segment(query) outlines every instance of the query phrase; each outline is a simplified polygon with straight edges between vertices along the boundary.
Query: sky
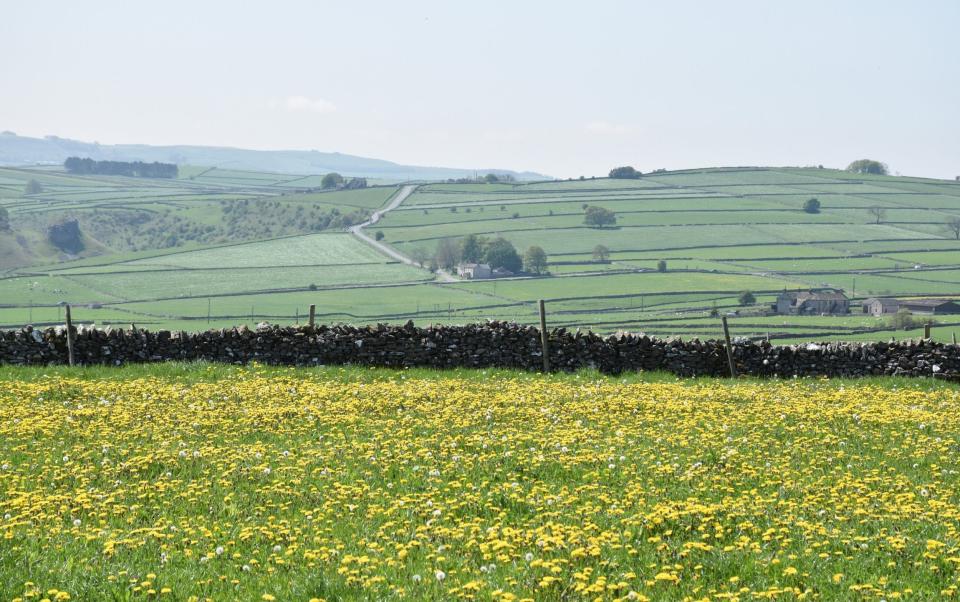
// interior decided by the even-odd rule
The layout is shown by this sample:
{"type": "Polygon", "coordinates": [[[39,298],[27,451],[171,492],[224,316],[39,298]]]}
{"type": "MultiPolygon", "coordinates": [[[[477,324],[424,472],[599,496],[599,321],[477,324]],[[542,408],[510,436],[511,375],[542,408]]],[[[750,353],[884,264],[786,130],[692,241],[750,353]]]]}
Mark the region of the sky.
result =
{"type": "Polygon", "coordinates": [[[614,165],[633,165],[641,171],[736,165],[818,165],[841,168],[859,157],[885,161],[894,173],[950,178],[960,175],[960,4],[957,0],[651,1],[428,1],[166,0],[162,2],[46,0],[39,2],[4,1],[0,32],[0,129],[27,136],[51,135],[104,143],[187,144],[340,152],[418,165],[529,170],[560,177],[603,175],[614,165]]]}

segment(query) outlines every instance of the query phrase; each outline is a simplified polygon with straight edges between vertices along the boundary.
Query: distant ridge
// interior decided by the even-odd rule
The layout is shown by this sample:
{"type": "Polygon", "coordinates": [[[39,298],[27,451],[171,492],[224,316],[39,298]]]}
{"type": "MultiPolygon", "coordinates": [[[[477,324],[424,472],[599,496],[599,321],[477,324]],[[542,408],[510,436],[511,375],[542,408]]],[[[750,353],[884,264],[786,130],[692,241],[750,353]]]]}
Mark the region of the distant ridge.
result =
{"type": "Polygon", "coordinates": [[[295,150],[267,151],[225,147],[178,145],[170,146],[134,145],[106,145],[73,140],[52,136],[37,138],[18,136],[10,132],[0,133],[0,165],[14,166],[53,164],[60,164],[69,156],[89,157],[96,160],[155,161],[245,170],[255,170],[304,174],[320,174],[335,171],[347,176],[403,180],[438,180],[468,177],[485,173],[509,174],[522,181],[552,179],[547,176],[532,172],[519,172],[503,169],[470,169],[403,165],[389,161],[337,153],[295,150]]]}

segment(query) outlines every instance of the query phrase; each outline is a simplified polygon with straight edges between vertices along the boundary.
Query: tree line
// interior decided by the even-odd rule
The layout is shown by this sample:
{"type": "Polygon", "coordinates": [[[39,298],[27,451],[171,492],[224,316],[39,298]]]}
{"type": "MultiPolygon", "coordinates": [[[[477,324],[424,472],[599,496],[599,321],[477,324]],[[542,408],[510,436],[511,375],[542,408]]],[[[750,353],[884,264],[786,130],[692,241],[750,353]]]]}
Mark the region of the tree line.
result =
{"type": "Polygon", "coordinates": [[[134,177],[159,178],[176,178],[178,174],[178,166],[174,164],[161,163],[157,162],[149,163],[138,161],[129,162],[119,161],[97,161],[90,158],[70,157],[64,161],[64,167],[69,173],[84,175],[114,175],[134,177]]]}

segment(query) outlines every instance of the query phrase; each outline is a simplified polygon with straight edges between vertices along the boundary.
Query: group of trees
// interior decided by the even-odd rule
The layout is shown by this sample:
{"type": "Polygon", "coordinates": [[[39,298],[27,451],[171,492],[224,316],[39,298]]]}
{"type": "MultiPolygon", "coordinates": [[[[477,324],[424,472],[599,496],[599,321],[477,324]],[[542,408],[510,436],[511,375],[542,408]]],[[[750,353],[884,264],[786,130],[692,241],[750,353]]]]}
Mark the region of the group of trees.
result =
{"type": "Polygon", "coordinates": [[[614,212],[605,208],[597,206],[584,206],[584,223],[589,226],[601,228],[606,225],[615,225],[617,219],[614,212]]]}
{"type": "Polygon", "coordinates": [[[90,158],[70,157],[64,161],[64,168],[70,173],[84,175],[115,175],[133,177],[162,178],[176,178],[178,174],[178,168],[176,164],[158,163],[160,162],[147,163],[139,161],[130,162],[118,161],[97,161],[90,158]]]}
{"type": "Polygon", "coordinates": [[[847,166],[847,171],[860,174],[883,175],[888,175],[888,166],[881,162],[868,159],[862,159],[853,162],[847,166]]]}
{"type": "Polygon", "coordinates": [[[642,173],[631,166],[622,166],[611,169],[608,175],[610,179],[638,179],[641,177],[642,173]]]}
{"type": "Polygon", "coordinates": [[[482,176],[478,176],[471,178],[448,178],[445,183],[462,184],[485,183],[511,183],[516,182],[516,178],[511,174],[498,174],[491,172],[482,176]]]}
{"type": "Polygon", "coordinates": [[[341,174],[334,172],[329,173],[325,174],[321,181],[321,188],[326,189],[336,188],[344,183],[344,179],[341,174]]]}
{"type": "Polygon", "coordinates": [[[321,181],[321,190],[340,189],[344,189],[349,190],[366,188],[368,185],[366,178],[352,178],[348,180],[343,176],[336,172],[331,172],[324,175],[321,181]]]}
{"type": "MultiPolygon", "coordinates": [[[[460,263],[486,263],[493,269],[501,268],[514,272],[524,271],[537,274],[547,273],[548,257],[542,247],[532,246],[521,257],[512,243],[501,237],[490,239],[473,233],[459,240],[449,238],[440,240],[433,257],[432,268],[452,269],[460,263]]],[[[414,260],[422,265],[427,259],[422,249],[414,249],[410,252],[414,260]]]]}

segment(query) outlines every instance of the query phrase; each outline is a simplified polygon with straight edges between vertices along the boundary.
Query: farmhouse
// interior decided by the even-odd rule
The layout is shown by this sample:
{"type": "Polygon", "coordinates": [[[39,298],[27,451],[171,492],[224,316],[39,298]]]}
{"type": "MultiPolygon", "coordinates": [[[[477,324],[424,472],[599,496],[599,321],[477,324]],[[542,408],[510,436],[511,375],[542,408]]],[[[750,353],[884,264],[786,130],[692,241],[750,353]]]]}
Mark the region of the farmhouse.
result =
{"type": "Polygon", "coordinates": [[[808,291],[786,291],[778,296],[775,307],[776,313],[786,315],[845,314],[849,312],[849,299],[841,291],[834,289],[812,289],[808,291]]]}
{"type": "Polygon", "coordinates": [[[960,314],[960,304],[952,300],[946,299],[904,299],[900,301],[899,308],[908,310],[912,313],[921,314],[944,315],[951,314],[960,314]]]}
{"type": "Polygon", "coordinates": [[[899,310],[900,304],[899,300],[892,298],[869,298],[862,303],[862,310],[864,314],[868,314],[876,316],[895,313],[899,310]]]}
{"type": "Polygon", "coordinates": [[[457,269],[458,274],[461,278],[472,279],[488,279],[492,277],[492,270],[488,264],[468,263],[464,264],[460,264],[457,269]]]}

